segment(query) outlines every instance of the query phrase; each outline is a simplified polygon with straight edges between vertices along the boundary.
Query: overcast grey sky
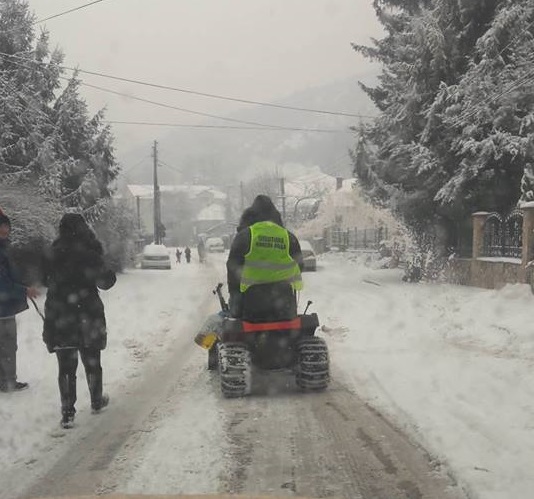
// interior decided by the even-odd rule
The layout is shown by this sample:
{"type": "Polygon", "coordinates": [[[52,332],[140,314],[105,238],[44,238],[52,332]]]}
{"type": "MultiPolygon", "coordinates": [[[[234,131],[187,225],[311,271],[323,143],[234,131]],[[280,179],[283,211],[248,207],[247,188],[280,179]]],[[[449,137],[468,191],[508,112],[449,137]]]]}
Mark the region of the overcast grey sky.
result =
{"type": "MultiPolygon", "coordinates": [[[[52,46],[59,45],[66,53],[66,65],[77,65],[81,68],[207,92],[259,100],[271,101],[299,90],[346,78],[366,71],[370,64],[352,50],[350,42],[368,44],[370,36],[379,36],[380,29],[372,8],[372,0],[106,0],[93,6],[44,23],[51,32],[52,46]]],[[[105,105],[108,109],[107,117],[112,120],[177,122],[184,123],[198,122],[200,118],[174,111],[161,109],[142,103],[84,88],[84,95],[93,111],[105,105]]],[[[210,113],[226,114],[237,109],[241,105],[111,81],[84,75],[83,81],[141,97],[210,113]]],[[[148,137],[156,138],[168,133],[168,129],[116,126],[117,147],[130,148],[133,142],[148,137]]],[[[39,19],[86,3],[90,0],[30,0],[30,5],[39,19]]]]}

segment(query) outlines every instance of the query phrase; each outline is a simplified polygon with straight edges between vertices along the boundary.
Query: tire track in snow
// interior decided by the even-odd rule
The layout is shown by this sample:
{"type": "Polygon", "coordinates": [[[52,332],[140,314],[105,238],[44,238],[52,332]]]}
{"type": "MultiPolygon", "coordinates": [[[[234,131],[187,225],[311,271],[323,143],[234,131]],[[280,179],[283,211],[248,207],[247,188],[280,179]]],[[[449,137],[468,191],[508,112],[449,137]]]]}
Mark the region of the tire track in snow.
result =
{"type": "Polygon", "coordinates": [[[359,398],[337,383],[324,393],[300,394],[283,373],[274,373],[271,380],[277,387],[277,393],[265,388],[245,399],[222,401],[228,414],[225,426],[227,437],[227,465],[222,475],[220,491],[226,493],[272,494],[278,496],[296,496],[384,499],[407,498],[459,498],[464,496],[453,481],[428,454],[359,398]]]}

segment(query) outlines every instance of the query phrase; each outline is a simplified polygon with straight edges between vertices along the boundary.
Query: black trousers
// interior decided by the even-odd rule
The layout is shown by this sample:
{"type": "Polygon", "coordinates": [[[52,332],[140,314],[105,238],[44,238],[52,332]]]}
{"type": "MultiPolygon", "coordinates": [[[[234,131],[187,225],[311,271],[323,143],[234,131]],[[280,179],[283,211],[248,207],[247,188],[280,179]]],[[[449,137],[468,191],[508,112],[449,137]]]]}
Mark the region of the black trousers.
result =
{"type": "Polygon", "coordinates": [[[0,387],[7,389],[14,386],[16,382],[16,363],[17,341],[17,329],[15,319],[14,317],[10,318],[0,318],[0,387]]]}
{"type": "Polygon", "coordinates": [[[62,414],[75,414],[76,392],[76,374],[78,363],[78,352],[84,365],[91,401],[91,405],[93,409],[100,409],[102,402],[102,380],[101,351],[96,349],[90,349],[64,348],[56,351],[59,369],[58,380],[61,400],[62,414]]]}

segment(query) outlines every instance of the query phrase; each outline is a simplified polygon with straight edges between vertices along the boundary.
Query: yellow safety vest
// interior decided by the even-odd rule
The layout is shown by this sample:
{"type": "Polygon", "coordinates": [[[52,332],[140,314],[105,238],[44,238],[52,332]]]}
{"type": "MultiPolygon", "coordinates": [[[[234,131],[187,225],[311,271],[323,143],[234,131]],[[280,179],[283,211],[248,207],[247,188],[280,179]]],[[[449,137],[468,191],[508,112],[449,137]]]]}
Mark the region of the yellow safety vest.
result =
{"type": "Polygon", "coordinates": [[[295,291],[301,290],[303,286],[300,269],[296,261],[290,256],[289,249],[290,244],[288,230],[272,222],[265,221],[254,224],[250,227],[251,239],[249,252],[245,256],[245,261],[241,276],[240,291],[245,292],[251,285],[288,281],[295,291]]]}

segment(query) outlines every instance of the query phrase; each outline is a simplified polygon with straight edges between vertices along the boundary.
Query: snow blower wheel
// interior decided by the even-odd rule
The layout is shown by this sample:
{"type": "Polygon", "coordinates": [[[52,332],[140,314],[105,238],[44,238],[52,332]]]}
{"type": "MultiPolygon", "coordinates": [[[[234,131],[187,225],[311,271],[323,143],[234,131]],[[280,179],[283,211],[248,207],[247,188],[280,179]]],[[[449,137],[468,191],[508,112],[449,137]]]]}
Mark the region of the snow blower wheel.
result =
{"type": "Polygon", "coordinates": [[[304,391],[318,391],[326,389],[330,380],[328,349],[326,343],[322,338],[316,337],[309,337],[299,341],[297,348],[296,381],[298,387],[304,391]]]}
{"type": "Polygon", "coordinates": [[[223,395],[227,398],[233,398],[242,397],[250,394],[251,388],[251,356],[250,352],[244,343],[223,343],[219,345],[219,366],[221,389],[223,395]]]}

